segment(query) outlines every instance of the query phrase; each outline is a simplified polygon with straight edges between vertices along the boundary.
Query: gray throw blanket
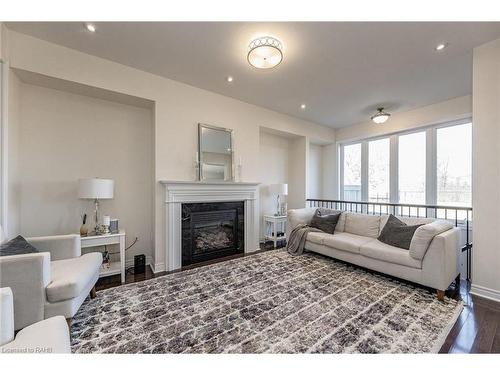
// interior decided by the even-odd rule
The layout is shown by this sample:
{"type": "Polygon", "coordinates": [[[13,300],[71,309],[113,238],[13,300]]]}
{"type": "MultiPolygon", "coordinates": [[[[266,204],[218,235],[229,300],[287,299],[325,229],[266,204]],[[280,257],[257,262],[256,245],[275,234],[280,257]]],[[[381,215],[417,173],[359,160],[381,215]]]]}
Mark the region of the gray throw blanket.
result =
{"type": "Polygon", "coordinates": [[[306,224],[300,224],[293,229],[290,234],[286,247],[287,251],[292,255],[301,255],[303,252],[306,239],[308,232],[321,232],[321,230],[310,226],[306,224]]]}

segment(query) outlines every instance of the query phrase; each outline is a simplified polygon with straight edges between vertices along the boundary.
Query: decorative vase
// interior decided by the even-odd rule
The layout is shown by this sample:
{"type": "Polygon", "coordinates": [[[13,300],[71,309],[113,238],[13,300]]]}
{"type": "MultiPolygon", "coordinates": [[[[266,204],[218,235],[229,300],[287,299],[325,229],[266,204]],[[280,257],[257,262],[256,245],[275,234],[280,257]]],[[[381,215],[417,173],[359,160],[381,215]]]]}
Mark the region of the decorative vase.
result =
{"type": "Polygon", "coordinates": [[[82,224],[80,228],[80,236],[84,237],[88,235],[89,230],[86,224],[87,219],[87,215],[85,213],[82,217],[82,224]]]}
{"type": "Polygon", "coordinates": [[[84,237],[88,235],[88,231],[89,231],[88,227],[84,224],[82,224],[80,228],[80,236],[84,237]]]}

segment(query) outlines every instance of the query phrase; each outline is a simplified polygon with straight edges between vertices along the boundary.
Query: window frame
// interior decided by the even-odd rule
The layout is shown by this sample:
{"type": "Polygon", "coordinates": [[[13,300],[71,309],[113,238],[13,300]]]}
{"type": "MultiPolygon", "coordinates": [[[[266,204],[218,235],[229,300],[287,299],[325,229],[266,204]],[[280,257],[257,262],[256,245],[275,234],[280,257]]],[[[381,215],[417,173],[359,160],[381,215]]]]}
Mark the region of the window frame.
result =
{"type": "Polygon", "coordinates": [[[353,144],[361,144],[361,201],[368,202],[368,182],[369,150],[368,145],[370,141],[379,140],[385,138],[389,138],[390,145],[389,166],[389,203],[406,203],[404,202],[399,202],[399,137],[402,136],[421,132],[425,132],[426,141],[425,202],[426,205],[436,205],[437,200],[437,130],[439,129],[471,123],[473,127],[473,122],[471,116],[461,118],[449,121],[445,121],[415,128],[371,137],[340,142],[337,143],[338,149],[338,196],[340,200],[344,200],[344,183],[343,179],[344,171],[344,147],[353,144]]]}

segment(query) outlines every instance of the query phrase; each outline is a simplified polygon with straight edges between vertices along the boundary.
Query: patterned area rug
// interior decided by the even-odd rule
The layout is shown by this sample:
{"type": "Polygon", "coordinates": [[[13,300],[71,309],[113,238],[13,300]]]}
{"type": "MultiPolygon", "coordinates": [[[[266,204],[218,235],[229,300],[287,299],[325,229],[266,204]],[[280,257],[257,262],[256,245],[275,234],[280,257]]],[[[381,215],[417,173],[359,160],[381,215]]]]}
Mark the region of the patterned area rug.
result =
{"type": "Polygon", "coordinates": [[[462,303],[448,298],[440,303],[433,293],[314,254],[293,257],[281,249],[190,270],[98,292],[96,299],[86,300],[72,324],[72,351],[78,353],[332,353],[405,353],[438,352],[463,307],[462,303]]]}

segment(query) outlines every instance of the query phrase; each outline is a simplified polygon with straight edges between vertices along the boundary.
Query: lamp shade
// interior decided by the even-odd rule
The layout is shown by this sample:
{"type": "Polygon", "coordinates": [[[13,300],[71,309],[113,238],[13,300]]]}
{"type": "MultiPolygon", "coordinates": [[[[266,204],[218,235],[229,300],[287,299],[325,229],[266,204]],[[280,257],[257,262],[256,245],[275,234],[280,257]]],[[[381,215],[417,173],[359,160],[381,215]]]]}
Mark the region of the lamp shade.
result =
{"type": "Polygon", "coordinates": [[[114,194],[114,180],[110,179],[92,178],[87,178],[83,179],[80,179],[78,183],[78,195],[80,199],[112,199],[114,194]]]}
{"type": "Polygon", "coordinates": [[[271,184],[269,188],[271,194],[282,195],[287,195],[288,193],[288,184],[284,183],[280,183],[278,184],[271,184]]]}

